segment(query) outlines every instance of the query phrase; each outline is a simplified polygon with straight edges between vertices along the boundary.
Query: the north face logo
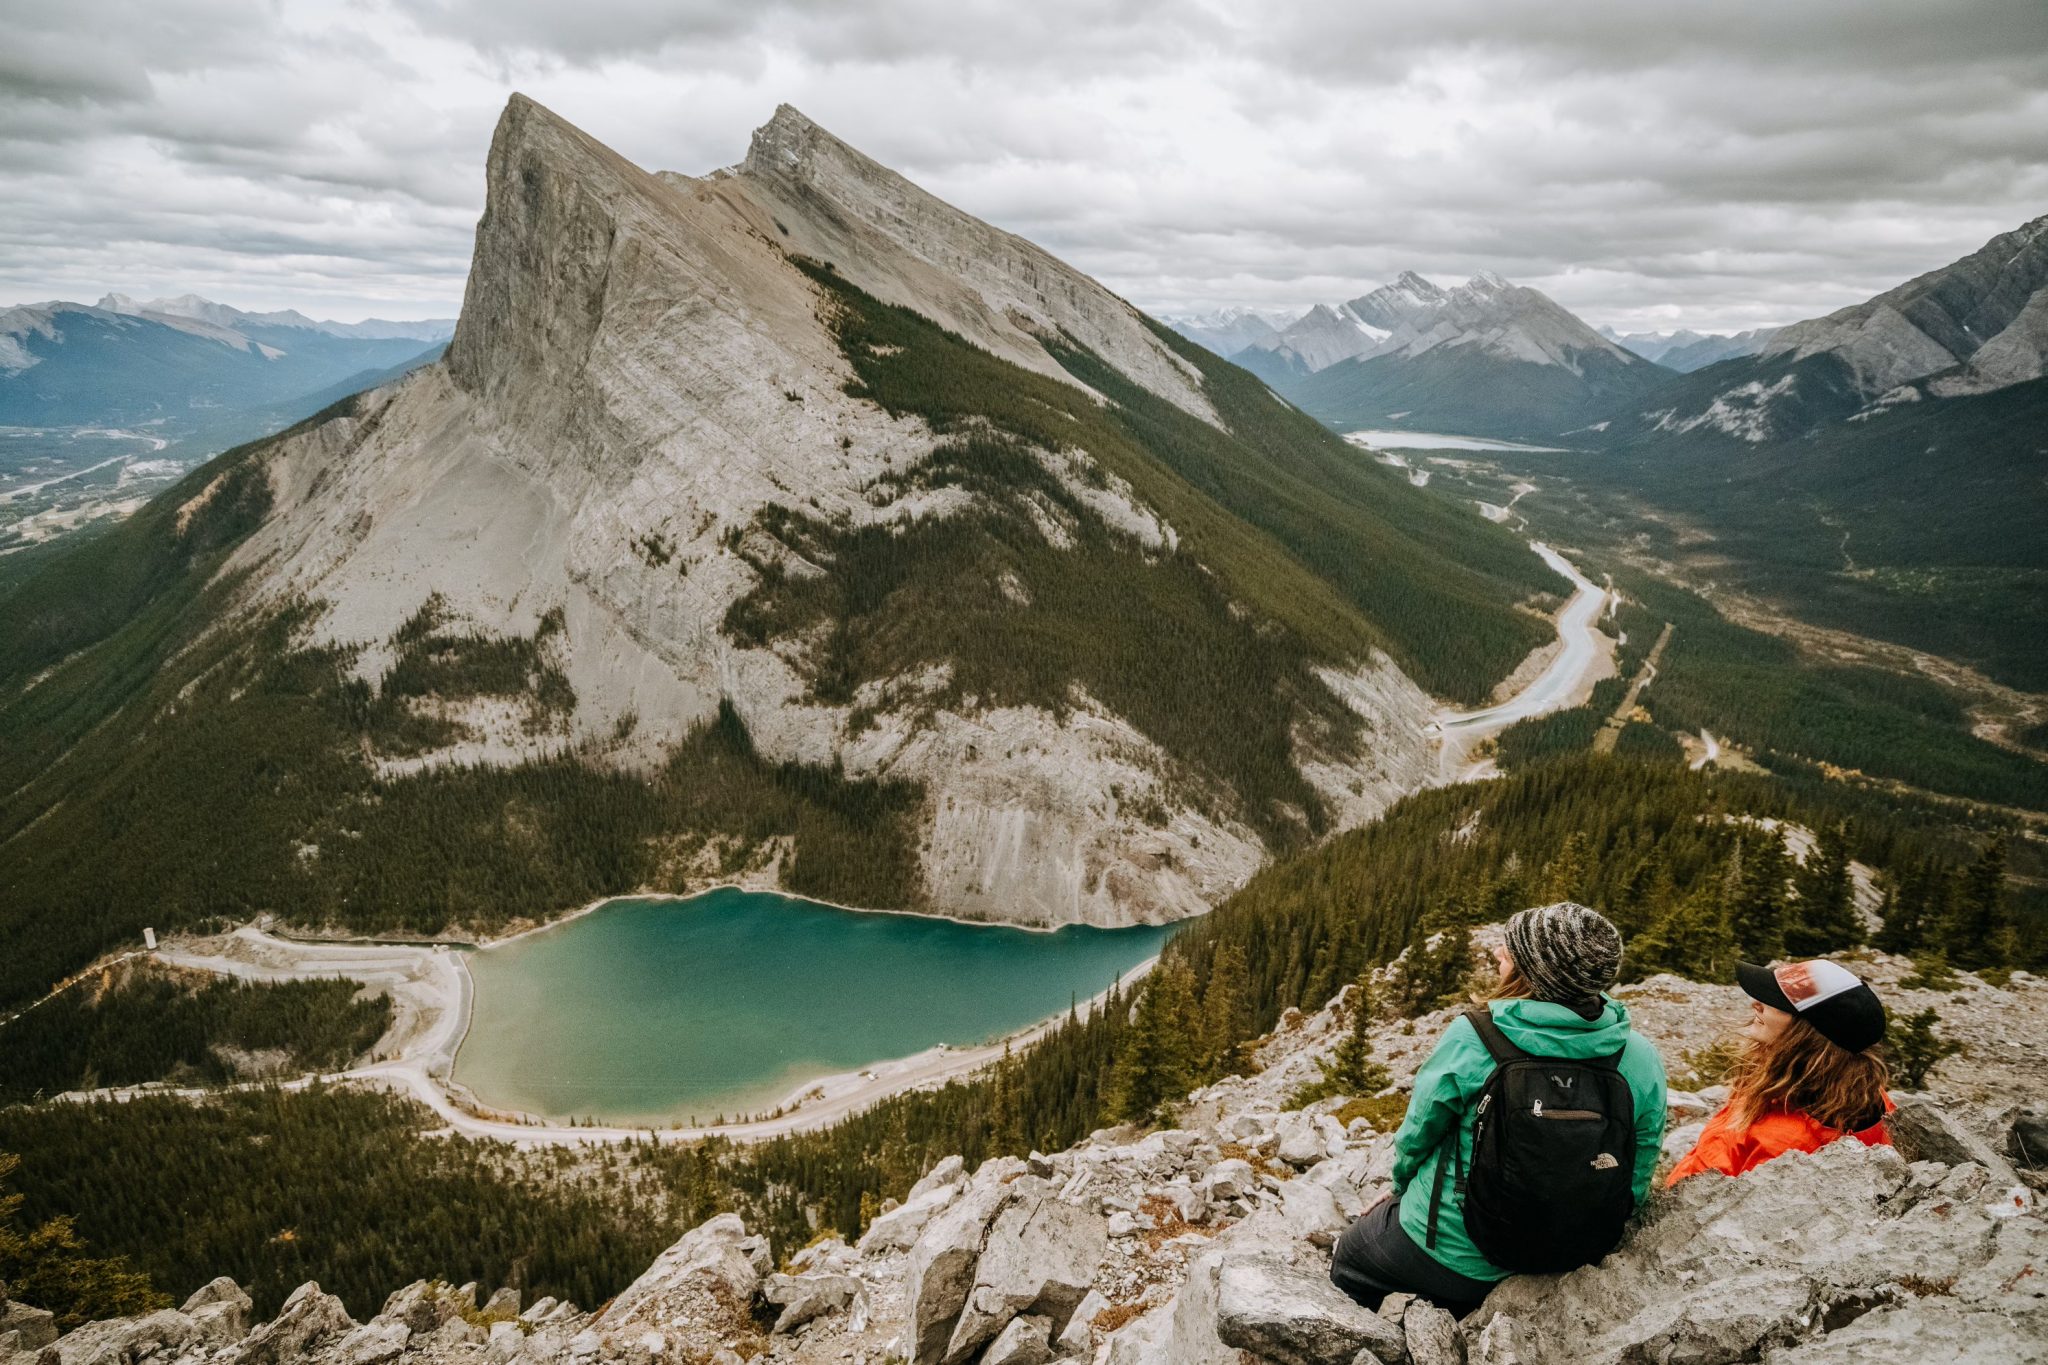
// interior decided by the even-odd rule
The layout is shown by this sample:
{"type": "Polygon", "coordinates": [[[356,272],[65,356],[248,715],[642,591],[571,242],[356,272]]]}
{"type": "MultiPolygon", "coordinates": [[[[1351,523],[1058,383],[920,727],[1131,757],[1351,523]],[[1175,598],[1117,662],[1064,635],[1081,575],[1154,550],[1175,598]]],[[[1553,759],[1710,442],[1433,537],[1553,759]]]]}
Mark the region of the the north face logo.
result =
{"type": "Polygon", "coordinates": [[[1592,1160],[1591,1165],[1594,1170],[1609,1170],[1617,1168],[1619,1163],[1616,1157],[1609,1153],[1602,1152],[1592,1160]]]}

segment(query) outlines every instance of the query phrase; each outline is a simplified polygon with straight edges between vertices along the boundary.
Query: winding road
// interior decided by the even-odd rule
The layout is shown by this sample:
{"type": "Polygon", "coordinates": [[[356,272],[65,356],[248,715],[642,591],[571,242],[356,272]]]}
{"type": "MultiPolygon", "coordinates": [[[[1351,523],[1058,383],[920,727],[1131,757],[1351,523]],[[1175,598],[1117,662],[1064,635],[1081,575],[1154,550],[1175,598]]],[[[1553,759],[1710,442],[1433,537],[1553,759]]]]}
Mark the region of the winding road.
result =
{"type": "Polygon", "coordinates": [[[1469,757],[1481,740],[1494,736],[1517,722],[1581,703],[1593,684],[1612,670],[1613,641],[1597,628],[1611,601],[1611,591],[1592,582],[1558,552],[1544,543],[1531,541],[1531,548],[1551,568],[1573,584],[1573,595],[1556,617],[1559,647],[1555,656],[1535,680],[1504,702],[1471,711],[1442,711],[1433,723],[1441,738],[1440,783],[1472,780],[1491,774],[1491,760],[1474,761],[1469,757]]]}

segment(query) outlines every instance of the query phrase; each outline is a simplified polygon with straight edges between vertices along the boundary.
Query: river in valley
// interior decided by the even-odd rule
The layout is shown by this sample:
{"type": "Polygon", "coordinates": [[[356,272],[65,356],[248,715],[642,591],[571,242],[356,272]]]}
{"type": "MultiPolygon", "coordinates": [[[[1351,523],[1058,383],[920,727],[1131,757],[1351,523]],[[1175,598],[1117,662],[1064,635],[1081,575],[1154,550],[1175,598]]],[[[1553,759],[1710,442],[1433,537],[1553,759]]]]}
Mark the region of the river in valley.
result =
{"type": "Polygon", "coordinates": [[[624,899],[562,924],[467,955],[475,996],[470,1027],[456,1059],[454,1077],[486,1105],[558,1120],[595,1117],[614,1123],[664,1125],[769,1110],[811,1078],[853,1070],[941,1045],[968,1046],[1011,1033],[1095,996],[1160,949],[1171,927],[1106,930],[1075,926],[1045,933],[918,916],[847,911],[781,895],[722,889],[691,898],[624,899]]]}

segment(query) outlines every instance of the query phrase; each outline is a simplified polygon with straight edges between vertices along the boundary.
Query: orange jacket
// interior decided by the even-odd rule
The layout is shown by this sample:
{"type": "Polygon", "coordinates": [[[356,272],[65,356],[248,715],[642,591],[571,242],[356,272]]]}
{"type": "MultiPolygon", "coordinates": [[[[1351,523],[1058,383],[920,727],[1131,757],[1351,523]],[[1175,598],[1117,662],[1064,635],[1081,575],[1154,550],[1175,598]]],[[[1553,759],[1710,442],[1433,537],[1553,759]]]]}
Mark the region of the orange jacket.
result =
{"type": "MultiPolygon", "coordinates": [[[[1675,1167],[1668,1178],[1667,1186],[1704,1171],[1717,1170],[1736,1177],[1792,1149],[1811,1153],[1844,1136],[1852,1136],[1868,1146],[1890,1145],[1891,1139],[1883,1119],[1853,1134],[1827,1127],[1803,1112],[1774,1111],[1764,1114],[1745,1130],[1732,1128],[1730,1107],[1725,1105],[1708,1120],[1695,1147],[1675,1167]]],[[[1895,1107],[1887,1096],[1885,1103],[1887,1114],[1895,1107]]]]}

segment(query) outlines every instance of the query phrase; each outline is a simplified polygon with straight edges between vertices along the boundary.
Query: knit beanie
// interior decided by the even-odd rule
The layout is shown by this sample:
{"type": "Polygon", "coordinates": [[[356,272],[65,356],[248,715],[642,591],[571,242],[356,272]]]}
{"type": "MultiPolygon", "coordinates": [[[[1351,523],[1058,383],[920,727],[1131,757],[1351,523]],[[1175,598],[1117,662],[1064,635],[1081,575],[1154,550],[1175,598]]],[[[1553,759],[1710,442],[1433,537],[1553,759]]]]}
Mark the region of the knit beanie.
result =
{"type": "Polygon", "coordinates": [[[1613,924],[1598,912],[1577,903],[1565,902],[1520,911],[1506,925],[1506,950],[1537,999],[1564,1005],[1588,1018],[1598,1017],[1602,993],[1617,980],[1622,954],[1622,938],[1613,924]]]}

